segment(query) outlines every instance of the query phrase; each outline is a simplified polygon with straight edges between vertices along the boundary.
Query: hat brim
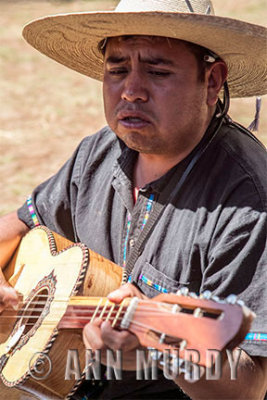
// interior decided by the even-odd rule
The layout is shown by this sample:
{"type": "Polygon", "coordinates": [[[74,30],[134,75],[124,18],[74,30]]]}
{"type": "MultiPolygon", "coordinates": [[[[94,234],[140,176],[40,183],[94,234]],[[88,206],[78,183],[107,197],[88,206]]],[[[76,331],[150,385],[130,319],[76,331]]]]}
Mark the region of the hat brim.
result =
{"type": "Polygon", "coordinates": [[[98,48],[99,42],[105,38],[124,35],[146,35],[163,36],[192,42],[207,48],[217,54],[226,62],[229,71],[228,82],[231,97],[246,97],[267,94],[266,69],[266,28],[264,27],[229,18],[198,14],[186,13],[142,12],[78,12],[80,13],[63,14],[48,16],[29,23],[23,28],[23,35],[27,42],[43,54],[72,69],[97,80],[103,80],[103,57],[98,48]]]}

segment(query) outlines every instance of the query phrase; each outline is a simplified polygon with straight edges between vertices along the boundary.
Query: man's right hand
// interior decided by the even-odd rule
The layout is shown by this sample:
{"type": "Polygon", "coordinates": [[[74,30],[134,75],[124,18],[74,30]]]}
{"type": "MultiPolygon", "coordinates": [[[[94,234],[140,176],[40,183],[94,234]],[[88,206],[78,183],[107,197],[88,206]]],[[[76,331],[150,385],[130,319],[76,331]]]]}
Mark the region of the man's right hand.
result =
{"type": "Polygon", "coordinates": [[[18,300],[19,302],[18,296],[14,288],[4,285],[2,286],[0,286],[0,313],[2,313],[5,308],[13,307],[13,310],[17,310],[18,306],[18,300]]]}
{"type": "Polygon", "coordinates": [[[8,338],[12,330],[17,318],[17,311],[19,303],[19,298],[17,293],[14,288],[7,285],[3,284],[0,287],[0,343],[5,342],[8,338]]]}
{"type": "Polygon", "coordinates": [[[16,212],[14,212],[0,218],[0,343],[4,342],[13,328],[17,315],[16,309],[17,310],[19,303],[19,297],[15,290],[7,282],[2,271],[13,255],[21,239],[29,230],[26,224],[19,219],[16,212]]]}

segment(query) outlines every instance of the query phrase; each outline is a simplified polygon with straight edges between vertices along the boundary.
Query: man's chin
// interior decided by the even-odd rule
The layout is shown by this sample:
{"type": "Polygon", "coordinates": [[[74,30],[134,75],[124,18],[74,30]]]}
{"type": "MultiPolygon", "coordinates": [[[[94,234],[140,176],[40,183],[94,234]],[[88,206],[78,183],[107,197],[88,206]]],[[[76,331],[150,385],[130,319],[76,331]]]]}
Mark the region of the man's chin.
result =
{"type": "Polygon", "coordinates": [[[137,143],[132,141],[126,140],[125,141],[122,139],[127,147],[131,149],[140,153],[149,154],[150,154],[154,153],[153,149],[149,146],[145,146],[144,144],[137,143]]]}
{"type": "Polygon", "coordinates": [[[147,140],[139,134],[141,133],[135,132],[131,132],[130,134],[122,135],[117,134],[118,137],[124,142],[127,147],[131,149],[140,153],[151,154],[155,153],[159,152],[154,148],[157,146],[151,146],[151,137],[147,140]]]}

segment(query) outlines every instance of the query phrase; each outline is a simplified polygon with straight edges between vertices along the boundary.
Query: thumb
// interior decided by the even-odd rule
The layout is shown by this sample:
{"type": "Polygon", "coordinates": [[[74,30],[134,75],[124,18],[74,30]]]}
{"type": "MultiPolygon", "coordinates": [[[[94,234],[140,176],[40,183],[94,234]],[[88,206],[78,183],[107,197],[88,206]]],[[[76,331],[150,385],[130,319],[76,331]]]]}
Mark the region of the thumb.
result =
{"type": "Polygon", "coordinates": [[[142,293],[137,287],[130,283],[126,283],[119,288],[112,292],[107,296],[109,300],[115,303],[120,303],[124,298],[131,297],[137,297],[142,299],[146,299],[147,297],[144,295],[142,293]]]}

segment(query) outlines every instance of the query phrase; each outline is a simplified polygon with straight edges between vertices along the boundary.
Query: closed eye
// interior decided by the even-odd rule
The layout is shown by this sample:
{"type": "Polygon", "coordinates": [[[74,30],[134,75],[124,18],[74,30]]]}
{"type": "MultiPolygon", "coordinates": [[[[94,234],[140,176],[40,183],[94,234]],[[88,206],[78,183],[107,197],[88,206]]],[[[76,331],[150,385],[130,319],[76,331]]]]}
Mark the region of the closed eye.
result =
{"type": "Polygon", "coordinates": [[[162,77],[171,75],[171,72],[167,71],[161,71],[153,70],[149,70],[148,73],[152,75],[159,76],[160,78],[160,76],[162,77]]]}
{"type": "Polygon", "coordinates": [[[121,75],[127,73],[127,69],[121,68],[117,69],[111,69],[107,72],[111,75],[121,75]]]}

